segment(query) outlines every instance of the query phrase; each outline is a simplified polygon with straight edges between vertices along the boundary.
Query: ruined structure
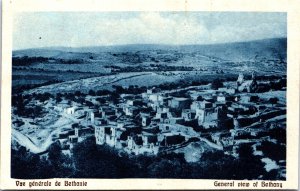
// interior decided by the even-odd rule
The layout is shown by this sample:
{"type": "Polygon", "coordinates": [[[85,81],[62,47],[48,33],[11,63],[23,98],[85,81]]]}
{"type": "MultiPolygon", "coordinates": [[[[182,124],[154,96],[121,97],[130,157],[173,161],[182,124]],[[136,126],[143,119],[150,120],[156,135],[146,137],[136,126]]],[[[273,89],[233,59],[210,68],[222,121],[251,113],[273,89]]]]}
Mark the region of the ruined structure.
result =
{"type": "Polygon", "coordinates": [[[246,80],[245,81],[244,76],[243,74],[239,74],[239,76],[236,83],[237,87],[237,90],[240,92],[246,92],[251,93],[255,92],[258,88],[258,83],[257,83],[255,74],[253,71],[251,80],[246,80]]]}

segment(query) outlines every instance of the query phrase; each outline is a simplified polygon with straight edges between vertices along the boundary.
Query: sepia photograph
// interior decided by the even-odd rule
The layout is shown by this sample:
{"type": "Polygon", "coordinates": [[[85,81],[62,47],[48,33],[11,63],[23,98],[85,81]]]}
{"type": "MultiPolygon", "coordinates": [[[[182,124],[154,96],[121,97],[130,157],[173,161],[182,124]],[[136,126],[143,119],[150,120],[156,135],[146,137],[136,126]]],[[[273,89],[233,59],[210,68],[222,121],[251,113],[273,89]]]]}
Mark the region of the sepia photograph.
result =
{"type": "Polygon", "coordinates": [[[153,189],[174,188],[176,180],[186,186],[192,180],[189,189],[201,188],[197,181],[208,181],[206,188],[225,189],[239,189],[250,188],[271,189],[296,188],[287,182],[298,172],[298,166],[291,167],[298,158],[298,126],[289,120],[298,120],[297,116],[293,116],[290,105],[298,108],[299,103],[290,103],[298,99],[299,79],[295,79],[296,91],[291,85],[291,64],[296,69],[300,62],[290,61],[294,54],[290,54],[291,31],[288,26],[291,21],[287,11],[197,10],[193,11],[163,10],[79,10],[65,11],[58,8],[40,11],[17,10],[11,13],[9,30],[11,38],[5,57],[12,63],[6,66],[10,78],[3,88],[7,88],[5,100],[2,93],[1,119],[5,115],[5,122],[1,126],[1,136],[6,145],[5,166],[5,174],[13,186],[20,188],[57,188],[95,189],[95,182],[107,180],[107,184],[114,182],[121,184],[115,187],[111,184],[102,188],[133,188],[148,188],[143,181],[153,181],[153,189]],[[168,187],[164,180],[169,181],[172,186],[168,187]],[[9,110],[3,110],[7,102],[9,110]]]}

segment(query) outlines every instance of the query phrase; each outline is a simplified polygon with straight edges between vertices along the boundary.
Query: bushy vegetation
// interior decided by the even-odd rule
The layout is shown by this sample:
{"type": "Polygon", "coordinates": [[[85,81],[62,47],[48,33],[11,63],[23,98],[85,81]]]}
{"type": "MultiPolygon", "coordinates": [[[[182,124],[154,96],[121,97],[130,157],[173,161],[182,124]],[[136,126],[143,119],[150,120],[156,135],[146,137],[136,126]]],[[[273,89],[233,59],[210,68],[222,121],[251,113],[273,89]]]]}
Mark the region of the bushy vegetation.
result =
{"type": "MultiPolygon", "coordinates": [[[[28,95],[27,96],[23,96],[20,94],[12,97],[12,106],[14,106],[17,108],[14,110],[14,114],[25,117],[36,118],[36,117],[40,117],[43,115],[44,111],[42,107],[37,105],[33,106],[26,106],[32,97],[28,95]]],[[[51,96],[47,94],[46,93],[45,98],[43,94],[39,94],[41,95],[37,95],[36,98],[38,100],[46,100],[50,98],[46,96],[51,96]]]]}
{"type": "Polygon", "coordinates": [[[26,66],[34,63],[43,62],[48,62],[49,58],[41,57],[31,57],[26,56],[22,57],[13,57],[12,60],[12,64],[15,66],[26,66]]]}
{"type": "Polygon", "coordinates": [[[216,79],[212,81],[211,86],[212,89],[217,90],[219,88],[223,87],[223,81],[219,79],[216,79]]]}
{"type": "Polygon", "coordinates": [[[137,64],[139,64],[145,62],[153,62],[157,63],[161,62],[165,62],[169,63],[178,61],[179,60],[183,57],[183,54],[175,52],[173,54],[169,54],[169,51],[164,51],[160,50],[156,52],[160,54],[155,55],[155,56],[148,53],[151,53],[151,51],[149,52],[138,51],[134,52],[122,52],[116,53],[118,52],[113,53],[109,53],[113,56],[119,60],[124,63],[137,64]]]}
{"type": "Polygon", "coordinates": [[[193,71],[194,69],[193,67],[181,66],[174,66],[155,64],[150,64],[150,67],[140,66],[129,66],[125,67],[113,66],[104,66],[107,68],[111,68],[111,71],[114,72],[119,72],[117,73],[126,72],[145,72],[166,71],[193,71]]]}
{"type": "Polygon", "coordinates": [[[74,174],[74,170],[73,163],[70,157],[62,153],[60,145],[57,143],[53,143],[48,150],[49,151],[47,155],[41,156],[29,152],[22,146],[17,150],[11,149],[11,178],[30,179],[35,179],[58,178],[64,178],[72,176],[74,174]]]}
{"type": "Polygon", "coordinates": [[[79,64],[83,62],[83,59],[62,59],[56,58],[58,59],[45,57],[38,56],[40,57],[31,57],[26,56],[22,57],[13,57],[12,60],[12,64],[15,66],[27,66],[36,63],[46,63],[44,62],[51,63],[48,61],[52,60],[57,62],[54,63],[69,64],[79,64]]]}
{"type": "Polygon", "coordinates": [[[261,145],[262,146],[258,146],[258,149],[262,150],[262,151],[265,155],[267,157],[278,162],[278,161],[287,159],[286,158],[286,146],[284,145],[274,143],[267,141],[263,141],[261,145]]]}
{"type": "Polygon", "coordinates": [[[48,85],[57,83],[61,83],[63,81],[57,80],[51,80],[43,83],[37,84],[29,84],[17,86],[12,87],[12,95],[15,94],[19,94],[27,90],[33,89],[39,87],[48,85]]]}
{"type": "Polygon", "coordinates": [[[23,147],[17,151],[12,150],[12,178],[48,178],[59,177],[82,178],[190,178],[213,179],[257,179],[260,175],[264,175],[270,177],[265,171],[262,163],[258,157],[252,155],[252,147],[245,145],[240,147],[239,152],[240,158],[236,159],[227,155],[220,151],[208,152],[204,153],[199,162],[191,163],[187,163],[184,158],[183,154],[163,154],[155,157],[147,156],[133,156],[106,146],[100,146],[95,144],[94,138],[90,138],[76,145],[72,151],[73,153],[72,157],[62,154],[60,146],[57,142],[49,147],[48,160],[44,157],[40,157],[25,150],[23,147]]]}

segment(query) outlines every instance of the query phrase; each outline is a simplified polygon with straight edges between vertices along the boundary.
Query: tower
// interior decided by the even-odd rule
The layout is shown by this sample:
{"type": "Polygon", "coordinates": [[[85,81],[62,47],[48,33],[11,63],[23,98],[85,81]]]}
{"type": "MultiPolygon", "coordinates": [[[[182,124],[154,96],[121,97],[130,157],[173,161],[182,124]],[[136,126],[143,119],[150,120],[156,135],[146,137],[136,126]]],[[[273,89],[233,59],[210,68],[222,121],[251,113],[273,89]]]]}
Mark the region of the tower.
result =
{"type": "Polygon", "coordinates": [[[250,92],[256,92],[258,88],[258,84],[256,80],[256,75],[254,70],[252,73],[252,77],[251,84],[248,86],[247,91],[250,92]]]}
{"type": "Polygon", "coordinates": [[[256,81],[256,76],[255,71],[252,71],[252,80],[255,81],[256,81]]]}
{"type": "Polygon", "coordinates": [[[240,73],[237,80],[237,89],[244,81],[244,75],[241,73],[240,73]]]}

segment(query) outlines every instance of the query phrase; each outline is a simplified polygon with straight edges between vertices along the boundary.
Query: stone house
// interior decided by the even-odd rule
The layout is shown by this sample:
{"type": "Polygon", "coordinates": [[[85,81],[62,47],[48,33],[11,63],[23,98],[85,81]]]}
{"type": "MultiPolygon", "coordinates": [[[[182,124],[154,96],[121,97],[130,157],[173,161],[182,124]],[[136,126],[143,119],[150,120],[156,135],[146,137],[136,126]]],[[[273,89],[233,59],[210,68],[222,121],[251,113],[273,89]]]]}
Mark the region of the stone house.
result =
{"type": "Polygon", "coordinates": [[[127,105],[130,106],[141,106],[143,104],[142,100],[127,100],[127,105]]]}
{"type": "Polygon", "coordinates": [[[240,92],[246,92],[250,93],[255,92],[258,88],[258,84],[256,80],[256,78],[253,72],[252,74],[252,79],[250,80],[244,80],[244,76],[243,74],[239,74],[239,76],[237,82],[236,81],[237,86],[237,90],[240,92]]]}
{"type": "Polygon", "coordinates": [[[259,97],[257,96],[247,95],[243,95],[241,96],[239,101],[242,103],[256,102],[259,101],[259,97]]]}
{"type": "Polygon", "coordinates": [[[182,118],[186,121],[190,121],[194,119],[195,119],[196,115],[196,111],[194,110],[189,109],[185,109],[183,110],[182,111],[182,118]]]}
{"type": "Polygon", "coordinates": [[[221,94],[222,95],[218,95],[217,98],[217,102],[221,102],[224,103],[232,101],[234,101],[234,98],[236,97],[233,96],[221,94]]]}
{"type": "Polygon", "coordinates": [[[114,126],[108,125],[106,126],[99,126],[95,127],[95,132],[96,144],[101,145],[107,144],[108,145],[111,147],[121,148],[122,146],[120,138],[125,129],[121,128],[117,128],[117,126],[114,126]]]}
{"type": "Polygon", "coordinates": [[[213,103],[211,102],[209,102],[205,100],[203,101],[195,101],[191,104],[190,108],[191,110],[202,109],[211,108],[213,107],[213,103]]]}
{"type": "Polygon", "coordinates": [[[164,133],[162,134],[161,134],[159,138],[160,146],[164,147],[168,147],[181,144],[185,142],[186,140],[187,139],[183,136],[179,134],[168,133],[164,133]]]}
{"type": "Polygon", "coordinates": [[[150,125],[151,121],[151,118],[148,116],[142,116],[142,126],[145,127],[149,125],[150,125]]]}
{"type": "Polygon", "coordinates": [[[158,154],[159,149],[159,145],[157,140],[157,136],[152,134],[143,134],[141,135],[136,135],[128,136],[127,142],[127,146],[125,150],[130,153],[132,153],[136,155],[143,154],[155,155],[158,154]]]}
{"type": "Polygon", "coordinates": [[[68,137],[69,147],[71,150],[74,146],[74,144],[78,143],[78,136],[75,135],[71,135],[68,137]]]}
{"type": "Polygon", "coordinates": [[[196,117],[198,120],[198,122],[199,126],[203,126],[206,129],[214,127],[215,129],[217,126],[218,114],[215,108],[211,108],[207,109],[197,109],[196,112],[196,117]]]}
{"type": "Polygon", "coordinates": [[[102,106],[99,110],[99,117],[106,120],[112,118],[112,117],[116,117],[116,111],[114,107],[112,106],[102,106]]]}
{"type": "Polygon", "coordinates": [[[227,118],[227,109],[224,108],[226,107],[218,107],[214,108],[202,109],[197,109],[196,112],[196,117],[198,120],[198,125],[201,126],[206,129],[213,128],[222,128],[222,125],[227,118]]]}
{"type": "Polygon", "coordinates": [[[148,97],[149,101],[154,102],[152,103],[158,102],[158,100],[159,94],[153,93],[155,94],[149,94],[149,99],[148,97]]]}
{"type": "Polygon", "coordinates": [[[213,142],[221,146],[226,146],[224,147],[232,146],[234,141],[233,137],[232,137],[230,132],[226,133],[217,132],[219,133],[215,133],[211,135],[211,138],[213,142]]]}
{"type": "Polygon", "coordinates": [[[75,107],[71,106],[73,107],[70,107],[64,108],[64,113],[68,114],[69,115],[73,115],[75,112],[75,107]]]}
{"type": "Polygon", "coordinates": [[[193,136],[198,136],[198,133],[195,132],[192,127],[186,126],[179,124],[159,124],[159,129],[162,134],[168,133],[173,134],[179,134],[192,137],[193,136]]]}
{"type": "Polygon", "coordinates": [[[185,109],[189,109],[191,104],[191,100],[187,98],[179,97],[181,98],[175,97],[171,100],[169,100],[168,104],[170,108],[173,108],[179,110],[185,109]]]}
{"type": "Polygon", "coordinates": [[[168,117],[168,113],[166,112],[157,112],[155,118],[160,119],[167,119],[168,117]]]}
{"type": "Polygon", "coordinates": [[[161,123],[170,124],[183,124],[184,123],[184,119],[181,117],[171,117],[167,118],[163,120],[161,120],[161,123]]]}
{"type": "Polygon", "coordinates": [[[129,116],[133,116],[137,115],[140,111],[138,107],[132,106],[128,106],[126,107],[125,108],[125,115],[129,116]]]}
{"type": "Polygon", "coordinates": [[[88,137],[93,136],[94,132],[94,129],[91,127],[77,127],[73,130],[75,130],[75,134],[74,135],[78,137],[78,142],[80,142],[87,138],[88,137]]]}

